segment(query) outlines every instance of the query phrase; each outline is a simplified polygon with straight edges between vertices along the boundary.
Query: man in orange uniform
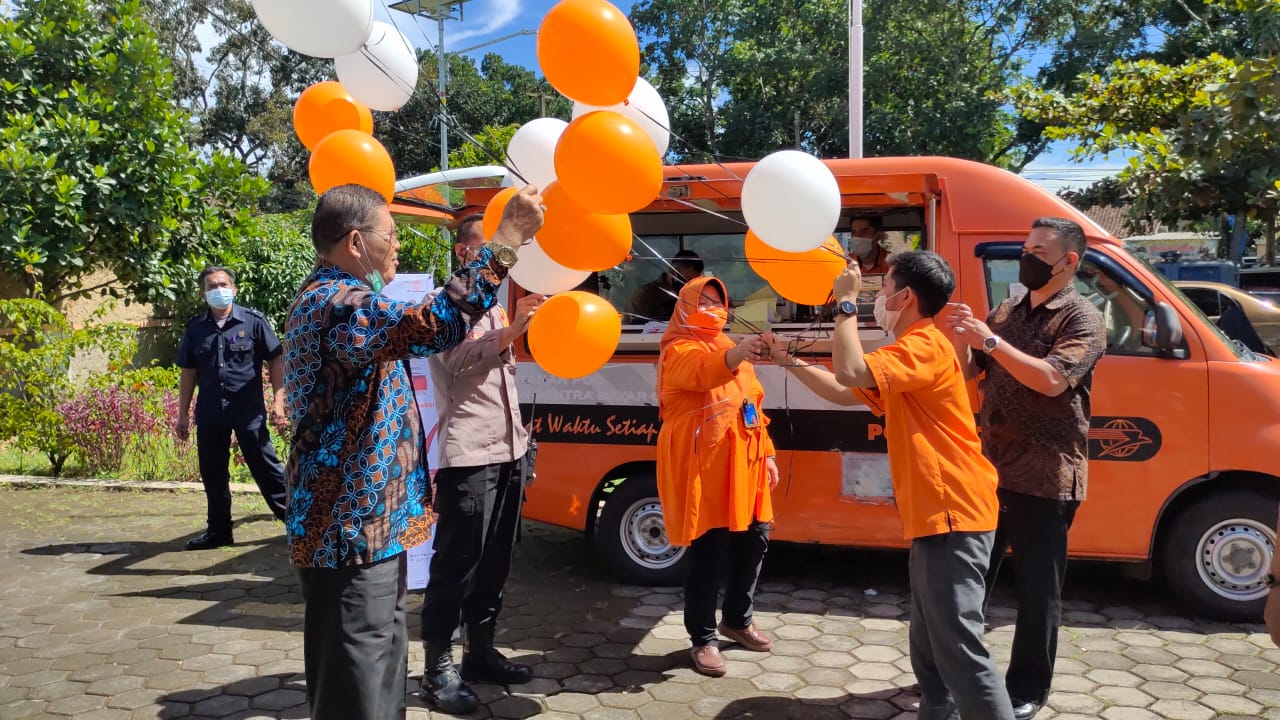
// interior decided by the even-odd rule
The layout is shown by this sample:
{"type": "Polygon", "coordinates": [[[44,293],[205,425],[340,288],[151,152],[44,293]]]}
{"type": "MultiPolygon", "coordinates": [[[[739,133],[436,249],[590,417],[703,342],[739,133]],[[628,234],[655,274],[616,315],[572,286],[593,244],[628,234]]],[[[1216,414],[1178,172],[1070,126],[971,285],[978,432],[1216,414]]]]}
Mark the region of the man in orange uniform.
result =
{"type": "Polygon", "coordinates": [[[724,284],[716,278],[695,278],[683,286],[662,341],[657,384],[662,425],[657,442],[657,482],[668,540],[675,546],[689,546],[690,560],[685,587],[685,624],[692,643],[691,654],[695,672],[714,677],[723,676],[727,669],[715,643],[716,631],[750,651],[768,652],[773,644],[752,622],[753,596],[768,543],[769,524],[773,517],[770,492],[778,483],[778,470],[761,405],[764,393],[751,364],[768,359],[768,350],[761,336],[749,336],[737,345],[723,333],[729,300],[724,284]],[[727,575],[720,625],[714,620],[721,574],[727,575]]]}
{"type": "Polygon", "coordinates": [[[933,317],[946,306],[954,289],[954,275],[941,257],[927,252],[904,252],[889,258],[890,270],[876,299],[876,321],[896,338],[891,344],[864,354],[857,328],[856,299],[862,283],[857,262],[851,263],[833,285],[838,309],[833,340],[833,374],[789,356],[779,338],[769,338],[774,361],[795,373],[803,383],[821,396],[846,405],[861,401],[876,414],[883,415],[896,503],[910,545],[911,618],[909,636],[911,661],[921,689],[919,720],[943,720],[952,717],[1013,720],[1012,707],[1002,679],[983,642],[985,577],[997,522],[996,471],[982,453],[964,378],[951,341],[934,325],[933,317]]]}

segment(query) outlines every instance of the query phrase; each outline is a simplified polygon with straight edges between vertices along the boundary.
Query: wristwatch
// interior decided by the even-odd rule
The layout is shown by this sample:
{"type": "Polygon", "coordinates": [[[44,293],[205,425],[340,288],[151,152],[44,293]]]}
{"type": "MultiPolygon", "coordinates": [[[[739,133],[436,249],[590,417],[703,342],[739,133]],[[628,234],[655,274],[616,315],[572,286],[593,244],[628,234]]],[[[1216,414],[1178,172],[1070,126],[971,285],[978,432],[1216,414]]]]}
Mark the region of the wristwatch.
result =
{"type": "Polygon", "coordinates": [[[518,256],[516,250],[507,245],[490,241],[485,246],[491,253],[500,266],[508,269],[515,265],[518,260],[518,256]]]}
{"type": "Polygon", "coordinates": [[[837,304],[835,309],[837,314],[843,316],[853,316],[857,314],[857,306],[854,302],[847,300],[842,300],[837,304]]]}
{"type": "Polygon", "coordinates": [[[992,335],[984,339],[982,348],[985,353],[990,354],[998,347],[1001,341],[1000,336],[992,335]]]}

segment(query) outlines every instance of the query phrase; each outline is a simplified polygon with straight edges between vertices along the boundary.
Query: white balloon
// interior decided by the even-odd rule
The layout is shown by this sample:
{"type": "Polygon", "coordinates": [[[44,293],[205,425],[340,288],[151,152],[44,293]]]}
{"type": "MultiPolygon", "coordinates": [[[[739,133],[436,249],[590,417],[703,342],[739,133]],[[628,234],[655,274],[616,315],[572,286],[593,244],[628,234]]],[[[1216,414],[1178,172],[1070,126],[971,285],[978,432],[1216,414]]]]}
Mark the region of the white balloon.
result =
{"type": "Polygon", "coordinates": [[[373,0],[252,0],[252,4],[259,19],[273,37],[294,51],[317,57],[333,58],[357,52],[369,38],[373,25],[373,0]]]}
{"type": "Polygon", "coordinates": [[[358,52],[336,58],[335,67],[338,80],[354,98],[373,109],[385,111],[396,111],[412,97],[418,79],[419,67],[414,49],[407,37],[390,24],[375,20],[370,38],[358,52]]]}
{"type": "Polygon", "coordinates": [[[510,269],[509,274],[512,280],[529,292],[544,295],[550,295],[571,290],[585,281],[591,273],[567,268],[550,259],[540,248],[536,240],[522,246],[517,252],[518,260],[510,269]]]}
{"type": "Polygon", "coordinates": [[[656,89],[647,80],[638,77],[632,92],[625,103],[607,107],[598,107],[575,102],[572,111],[573,120],[592,111],[607,110],[619,113],[637,122],[652,139],[661,156],[665,156],[670,142],[670,121],[667,107],[656,89]]]}
{"type": "Polygon", "coordinates": [[[841,204],[840,190],[833,174],[819,159],[800,151],[784,150],[768,155],[756,164],[743,182],[741,201],[743,214],[750,229],[766,244],[785,252],[802,252],[818,248],[832,235],[839,219],[841,204]]]}
{"type": "Polygon", "coordinates": [[[554,163],[555,148],[568,123],[555,118],[539,118],[524,124],[517,130],[508,146],[506,165],[512,172],[513,184],[517,187],[522,187],[527,184],[533,184],[540,190],[544,189],[557,178],[554,163]]]}

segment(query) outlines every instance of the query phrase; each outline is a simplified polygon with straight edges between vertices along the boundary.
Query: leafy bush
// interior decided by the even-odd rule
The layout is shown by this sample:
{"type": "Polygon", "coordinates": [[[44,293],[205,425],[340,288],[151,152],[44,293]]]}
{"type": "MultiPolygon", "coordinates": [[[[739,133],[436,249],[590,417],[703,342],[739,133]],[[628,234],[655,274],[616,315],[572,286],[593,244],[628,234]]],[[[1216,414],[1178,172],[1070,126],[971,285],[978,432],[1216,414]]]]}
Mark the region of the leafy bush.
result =
{"type": "Polygon", "coordinates": [[[5,369],[0,375],[0,440],[13,440],[20,450],[40,452],[47,457],[54,475],[60,475],[76,445],[58,411],[59,405],[73,397],[75,390],[70,374],[71,360],[83,351],[98,351],[105,354],[109,368],[114,371],[124,367],[136,350],[135,328],[119,323],[73,328],[62,314],[46,302],[30,299],[0,300],[0,366],[5,369]]]}
{"type": "Polygon", "coordinates": [[[131,437],[124,455],[120,475],[127,479],[146,481],[200,481],[197,450],[193,441],[178,441],[173,432],[178,414],[178,390],[180,368],[152,366],[123,372],[104,379],[140,399],[142,406],[138,431],[131,437]]]}
{"type": "Polygon", "coordinates": [[[86,387],[58,404],[57,411],[62,420],[64,431],[81,462],[82,469],[89,474],[117,473],[121,468],[126,450],[135,438],[153,432],[158,422],[146,409],[143,397],[114,382],[103,387],[86,387]]]}
{"type": "Polygon", "coordinates": [[[315,267],[315,253],[310,237],[310,210],[284,214],[261,215],[255,218],[256,228],[233,249],[234,257],[227,257],[223,263],[237,273],[238,301],[244,306],[259,310],[270,318],[278,332],[283,329],[289,308],[302,283],[315,267]]]}

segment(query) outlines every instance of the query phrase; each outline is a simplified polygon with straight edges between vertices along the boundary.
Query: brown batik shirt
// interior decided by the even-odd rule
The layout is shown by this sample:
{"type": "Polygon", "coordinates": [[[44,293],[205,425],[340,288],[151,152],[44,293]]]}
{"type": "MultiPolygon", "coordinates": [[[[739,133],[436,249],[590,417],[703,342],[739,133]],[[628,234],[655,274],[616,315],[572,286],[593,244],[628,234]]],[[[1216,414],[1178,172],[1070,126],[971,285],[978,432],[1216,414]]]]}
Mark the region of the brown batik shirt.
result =
{"type": "Polygon", "coordinates": [[[1047,362],[1064,376],[1069,387],[1057,397],[1046,396],[1021,384],[1004,367],[984,353],[975,353],[979,368],[986,372],[980,384],[983,396],[980,418],[984,451],[997,469],[1001,489],[1057,500],[1085,500],[1087,485],[1087,438],[1091,413],[1090,393],[1094,367],[1105,350],[1105,320],[1099,311],[1071,285],[1033,309],[1029,293],[1004,301],[988,316],[987,325],[1006,343],[1024,353],[1047,362]]]}

